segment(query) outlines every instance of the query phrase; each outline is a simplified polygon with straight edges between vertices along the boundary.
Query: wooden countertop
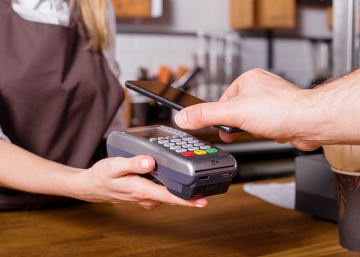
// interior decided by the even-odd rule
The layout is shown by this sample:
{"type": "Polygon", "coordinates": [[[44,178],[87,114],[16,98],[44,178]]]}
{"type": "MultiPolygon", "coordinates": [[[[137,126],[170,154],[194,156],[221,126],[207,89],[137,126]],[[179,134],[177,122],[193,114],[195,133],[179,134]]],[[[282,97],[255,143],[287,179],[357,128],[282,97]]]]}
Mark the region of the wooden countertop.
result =
{"type": "MultiPolygon", "coordinates": [[[[67,208],[39,211],[0,213],[0,256],[89,256],[157,256],[185,257],[208,256],[274,256],[278,257],[301,256],[359,256],[359,253],[350,252],[343,249],[339,246],[337,224],[317,219],[298,212],[274,206],[247,194],[243,191],[241,183],[230,186],[228,193],[208,198],[209,206],[202,209],[195,209],[176,206],[163,205],[152,211],[143,210],[129,203],[119,205],[103,204],[85,204],[67,208]]],[[[283,179],[276,182],[285,182],[290,179],[283,179]]]]}

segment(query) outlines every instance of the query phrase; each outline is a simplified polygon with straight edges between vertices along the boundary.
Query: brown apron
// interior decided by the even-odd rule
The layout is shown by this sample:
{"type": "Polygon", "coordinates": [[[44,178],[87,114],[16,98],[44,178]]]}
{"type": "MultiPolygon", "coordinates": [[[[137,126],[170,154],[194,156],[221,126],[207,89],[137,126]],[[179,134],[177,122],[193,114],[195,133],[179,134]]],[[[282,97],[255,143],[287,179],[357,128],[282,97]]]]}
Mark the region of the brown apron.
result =
{"type": "MultiPolygon", "coordinates": [[[[123,99],[123,91],[117,80],[111,72],[103,55],[86,49],[87,37],[85,27],[79,18],[69,27],[26,21],[13,11],[10,0],[0,0],[0,126],[13,143],[37,155],[56,162],[79,168],[88,168],[102,141],[103,136],[123,99]]],[[[0,194],[0,211],[7,208],[1,206],[20,205],[24,207],[12,209],[32,209],[31,205],[37,206],[42,203],[55,202],[63,198],[52,196],[46,196],[2,190],[0,194]]]]}

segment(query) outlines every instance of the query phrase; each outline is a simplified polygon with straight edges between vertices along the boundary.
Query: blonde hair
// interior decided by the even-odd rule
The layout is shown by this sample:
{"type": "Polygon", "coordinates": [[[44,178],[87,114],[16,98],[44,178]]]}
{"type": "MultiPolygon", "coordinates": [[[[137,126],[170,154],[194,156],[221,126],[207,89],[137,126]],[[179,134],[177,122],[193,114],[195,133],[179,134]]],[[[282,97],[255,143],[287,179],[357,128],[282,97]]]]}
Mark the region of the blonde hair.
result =
{"type": "Polygon", "coordinates": [[[87,47],[94,50],[94,51],[99,52],[108,47],[111,41],[112,37],[107,18],[107,0],[70,0],[69,6],[71,13],[78,11],[81,15],[87,29],[89,35],[89,39],[87,47]]]}

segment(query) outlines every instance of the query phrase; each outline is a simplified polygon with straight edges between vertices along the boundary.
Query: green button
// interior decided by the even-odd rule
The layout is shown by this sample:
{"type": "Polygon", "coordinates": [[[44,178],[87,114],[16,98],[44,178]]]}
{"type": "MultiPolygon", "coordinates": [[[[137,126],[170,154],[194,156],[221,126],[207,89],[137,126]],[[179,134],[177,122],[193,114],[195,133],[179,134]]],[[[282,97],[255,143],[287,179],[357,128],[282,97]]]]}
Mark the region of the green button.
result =
{"type": "Polygon", "coordinates": [[[211,148],[204,150],[209,153],[217,153],[218,151],[218,150],[214,148],[211,148]]]}

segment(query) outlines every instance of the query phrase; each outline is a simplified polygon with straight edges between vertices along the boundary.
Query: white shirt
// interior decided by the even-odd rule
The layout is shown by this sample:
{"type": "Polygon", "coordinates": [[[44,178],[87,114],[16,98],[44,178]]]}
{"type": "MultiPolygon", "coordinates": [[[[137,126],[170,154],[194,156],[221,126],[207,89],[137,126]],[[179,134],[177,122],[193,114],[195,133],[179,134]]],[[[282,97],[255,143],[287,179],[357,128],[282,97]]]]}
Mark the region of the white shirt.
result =
{"type": "Polygon", "coordinates": [[[10,143],[10,140],[8,139],[9,138],[4,135],[2,130],[0,126],[0,139],[2,139],[10,143]]]}
{"type": "MultiPolygon", "coordinates": [[[[63,26],[67,26],[69,22],[69,11],[68,2],[65,0],[12,0],[12,8],[19,16],[28,21],[51,24],[63,26]]],[[[110,0],[107,0],[108,6],[107,15],[109,26],[113,36],[113,41],[108,48],[102,51],[103,55],[107,61],[109,68],[116,78],[119,78],[120,74],[120,70],[115,58],[115,46],[116,24],[116,19],[113,7],[110,0]]],[[[126,125],[122,118],[124,113],[124,103],[119,109],[105,135],[104,134],[105,139],[112,130],[126,127],[126,125]]],[[[9,142],[9,140],[3,133],[0,126],[0,139],[3,139],[9,142]]]]}

